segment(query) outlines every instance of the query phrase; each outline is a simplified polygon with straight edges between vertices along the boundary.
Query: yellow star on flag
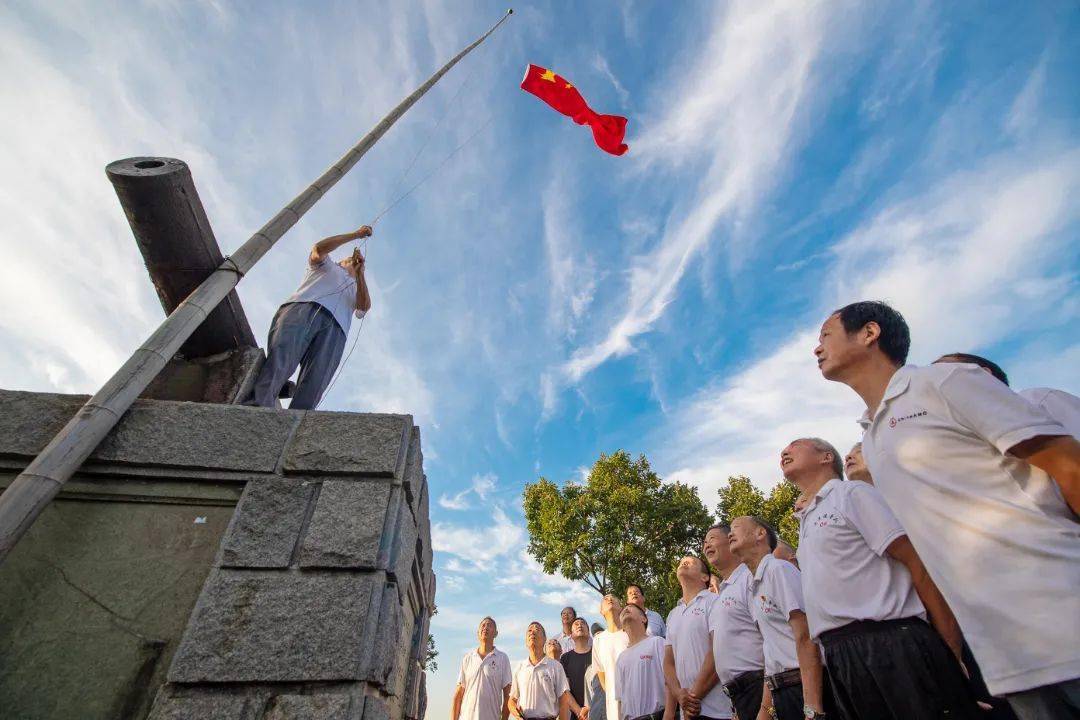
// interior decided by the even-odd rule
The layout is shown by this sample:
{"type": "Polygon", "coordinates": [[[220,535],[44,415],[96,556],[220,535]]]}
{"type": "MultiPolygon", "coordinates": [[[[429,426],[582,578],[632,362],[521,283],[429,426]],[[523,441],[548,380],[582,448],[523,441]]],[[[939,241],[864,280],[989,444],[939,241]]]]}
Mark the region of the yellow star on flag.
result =
{"type": "Polygon", "coordinates": [[[541,74],[540,79],[554,83],[555,81],[555,73],[551,70],[546,70],[541,74]]]}
{"type": "Polygon", "coordinates": [[[567,82],[565,84],[565,89],[569,89],[574,87],[571,83],[567,82]]]}

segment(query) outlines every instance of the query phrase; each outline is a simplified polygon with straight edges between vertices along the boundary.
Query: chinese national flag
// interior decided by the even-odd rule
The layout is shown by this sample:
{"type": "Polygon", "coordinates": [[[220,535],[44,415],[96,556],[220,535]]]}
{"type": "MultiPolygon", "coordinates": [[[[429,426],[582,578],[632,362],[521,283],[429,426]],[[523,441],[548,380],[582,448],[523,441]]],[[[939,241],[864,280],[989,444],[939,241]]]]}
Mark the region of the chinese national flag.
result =
{"type": "Polygon", "coordinates": [[[627,152],[628,146],[623,143],[627,121],[625,117],[599,114],[592,110],[578,91],[569,81],[550,70],[530,64],[521,85],[522,89],[538,97],[559,112],[573,119],[574,123],[587,125],[591,128],[597,146],[608,153],[619,156],[627,152]]]}

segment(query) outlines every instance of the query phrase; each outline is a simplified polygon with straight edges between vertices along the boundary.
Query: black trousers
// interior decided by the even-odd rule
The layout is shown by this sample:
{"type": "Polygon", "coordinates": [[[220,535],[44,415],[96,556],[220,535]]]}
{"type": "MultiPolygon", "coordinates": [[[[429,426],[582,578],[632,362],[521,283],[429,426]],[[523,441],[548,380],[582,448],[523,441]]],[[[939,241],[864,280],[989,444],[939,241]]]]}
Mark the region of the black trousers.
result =
{"type": "Polygon", "coordinates": [[[804,702],[801,682],[772,691],[773,706],[778,720],[805,720],[805,715],[803,711],[804,702]]]}
{"type": "MultiPolygon", "coordinates": [[[[758,676],[753,680],[742,684],[739,690],[733,693],[730,698],[735,710],[738,720],[756,720],[761,705],[763,690],[763,675],[759,672],[747,674],[758,676]]],[[[744,676],[739,676],[738,680],[744,676]]]]}
{"type": "Polygon", "coordinates": [[[826,673],[832,689],[838,716],[843,720],[984,720],[959,664],[937,632],[919,618],[880,622],[862,621],[823,633],[819,639],[824,649],[826,673]]]}

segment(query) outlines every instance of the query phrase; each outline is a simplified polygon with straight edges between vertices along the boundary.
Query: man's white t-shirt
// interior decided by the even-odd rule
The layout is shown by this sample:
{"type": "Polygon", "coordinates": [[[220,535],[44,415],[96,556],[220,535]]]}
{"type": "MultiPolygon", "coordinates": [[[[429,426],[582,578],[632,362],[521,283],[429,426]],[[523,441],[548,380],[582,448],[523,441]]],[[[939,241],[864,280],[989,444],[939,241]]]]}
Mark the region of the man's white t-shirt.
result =
{"type": "Polygon", "coordinates": [[[710,618],[710,629],[712,633],[714,662],[721,685],[729,683],[743,673],[764,670],[763,639],[751,609],[751,598],[749,584],[752,576],[746,565],[742,563],[722,581],[710,618]]]}
{"type": "MultiPolygon", "coordinates": [[[[710,622],[718,596],[707,589],[701,590],[687,605],[681,597],[668,616],[665,645],[672,648],[678,682],[684,688],[691,688],[699,675],[704,661],[712,650],[710,638],[710,622]]],[[[712,718],[730,718],[732,714],[731,702],[723,692],[722,686],[718,684],[701,700],[700,715],[712,718]]]]}
{"type": "Polygon", "coordinates": [[[763,640],[763,650],[766,675],[772,675],[799,667],[794,636],[788,620],[794,611],[805,611],[801,581],[801,572],[792,563],[778,559],[770,554],[763,557],[750,581],[751,603],[751,612],[759,627],[763,640]]]}
{"type": "Polygon", "coordinates": [[[622,720],[639,717],[656,712],[664,708],[666,699],[663,665],[665,646],[664,638],[657,636],[647,636],[639,642],[626,648],[619,656],[616,663],[616,674],[620,688],[619,715],[607,717],[622,720]]]}
{"type": "Polygon", "coordinates": [[[605,629],[593,637],[592,664],[596,671],[605,673],[605,703],[608,720],[619,718],[618,700],[619,696],[619,686],[616,671],[616,662],[619,655],[627,647],[629,642],[627,634],[623,631],[613,631],[605,629]]]}
{"type": "Polygon", "coordinates": [[[1080,437],[1080,398],[1067,392],[1049,388],[1030,388],[1018,392],[1018,394],[1039,407],[1048,415],[1064,427],[1069,434],[1075,437],[1080,437]]]}
{"type": "Polygon", "coordinates": [[[514,670],[510,693],[510,697],[517,701],[526,720],[533,718],[559,718],[559,700],[563,694],[570,691],[565,671],[561,664],[544,655],[537,664],[533,665],[528,659],[520,661],[514,670]]]}
{"type": "Polygon", "coordinates": [[[319,264],[309,266],[299,287],[294,294],[287,299],[284,303],[312,302],[322,305],[330,312],[339,326],[348,335],[352,317],[363,318],[366,313],[356,308],[356,297],[357,287],[355,278],[345,269],[325,255],[319,264]]]}
{"type": "Polygon", "coordinates": [[[1080,677],[1080,590],[1080,528],[1047,473],[1005,453],[1016,444],[1034,437],[1067,434],[1065,429],[1040,409],[974,365],[940,364],[926,367],[904,366],[892,376],[875,416],[864,415],[863,454],[878,489],[900,521],[929,572],[955,614],[993,695],[1002,695],[1080,677]]]}
{"type": "Polygon", "coordinates": [[[507,655],[498,649],[494,649],[482,658],[476,650],[472,650],[465,655],[462,661],[457,683],[465,689],[462,700],[460,720],[502,720],[503,690],[512,683],[511,665],[507,655]]]}
{"type": "Polygon", "coordinates": [[[834,479],[826,483],[802,510],[795,513],[800,522],[798,557],[802,574],[802,585],[810,634],[816,640],[821,633],[841,627],[855,621],[881,621],[925,616],[925,609],[916,592],[909,572],[903,564],[885,554],[890,544],[906,533],[876,488],[863,482],[834,479]]]}

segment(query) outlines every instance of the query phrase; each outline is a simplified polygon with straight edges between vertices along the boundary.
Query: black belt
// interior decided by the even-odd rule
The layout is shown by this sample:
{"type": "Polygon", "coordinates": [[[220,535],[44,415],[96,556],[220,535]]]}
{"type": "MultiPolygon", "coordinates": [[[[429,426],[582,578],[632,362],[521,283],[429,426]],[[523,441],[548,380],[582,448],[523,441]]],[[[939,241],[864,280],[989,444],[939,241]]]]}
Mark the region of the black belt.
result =
{"type": "Polygon", "coordinates": [[[653,713],[639,716],[630,720],[662,720],[665,711],[662,707],[661,709],[653,713]]]}
{"type": "Polygon", "coordinates": [[[836,628],[821,633],[818,639],[822,644],[829,644],[854,635],[882,632],[897,629],[917,623],[925,626],[925,621],[918,617],[912,617],[878,621],[868,620],[854,621],[843,626],[836,628]]]}
{"type": "Polygon", "coordinates": [[[723,685],[722,690],[729,698],[733,698],[746,690],[763,681],[764,673],[762,670],[745,672],[738,675],[730,682],[723,685]]]}
{"type": "Polygon", "coordinates": [[[778,690],[801,683],[801,676],[800,671],[797,667],[796,669],[787,670],[771,675],[765,676],[764,681],[771,691],[778,690]]]}

